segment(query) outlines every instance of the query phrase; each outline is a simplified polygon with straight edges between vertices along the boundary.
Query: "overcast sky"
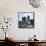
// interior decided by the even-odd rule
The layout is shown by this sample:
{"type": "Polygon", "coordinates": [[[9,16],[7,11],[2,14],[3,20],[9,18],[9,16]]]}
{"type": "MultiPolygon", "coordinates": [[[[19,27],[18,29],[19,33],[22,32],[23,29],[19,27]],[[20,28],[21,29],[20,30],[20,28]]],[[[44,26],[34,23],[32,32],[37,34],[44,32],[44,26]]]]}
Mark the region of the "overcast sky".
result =
{"type": "Polygon", "coordinates": [[[19,15],[19,19],[21,22],[22,18],[22,17],[26,16],[24,17],[30,16],[30,19],[33,19],[33,13],[21,13],[20,11],[19,15]]]}

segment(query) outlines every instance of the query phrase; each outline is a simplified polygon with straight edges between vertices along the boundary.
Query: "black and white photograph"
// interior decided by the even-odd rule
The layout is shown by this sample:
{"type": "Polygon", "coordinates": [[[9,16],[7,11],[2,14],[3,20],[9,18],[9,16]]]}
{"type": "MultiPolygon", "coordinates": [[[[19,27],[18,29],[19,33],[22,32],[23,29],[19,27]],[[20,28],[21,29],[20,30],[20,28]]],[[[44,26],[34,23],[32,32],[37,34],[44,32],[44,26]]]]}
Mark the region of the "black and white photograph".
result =
{"type": "Polygon", "coordinates": [[[34,12],[18,12],[18,27],[21,28],[34,28],[34,12]]]}

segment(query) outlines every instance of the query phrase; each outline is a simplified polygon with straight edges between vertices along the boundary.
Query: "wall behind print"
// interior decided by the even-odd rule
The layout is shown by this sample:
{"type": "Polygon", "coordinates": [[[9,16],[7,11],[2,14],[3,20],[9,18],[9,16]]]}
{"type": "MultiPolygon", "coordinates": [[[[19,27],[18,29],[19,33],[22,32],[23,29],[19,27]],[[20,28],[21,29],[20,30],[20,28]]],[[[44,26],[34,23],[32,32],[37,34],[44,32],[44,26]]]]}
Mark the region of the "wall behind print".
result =
{"type": "MultiPolygon", "coordinates": [[[[43,7],[40,7],[40,8],[34,8],[30,6],[29,1],[28,0],[0,0],[0,19],[2,19],[2,17],[6,16],[6,17],[13,17],[12,25],[10,31],[7,32],[13,35],[11,37],[16,38],[17,40],[28,40],[29,39],[29,37],[32,37],[35,34],[37,35],[37,37],[39,40],[44,40],[46,36],[43,35],[46,34],[45,32],[45,15],[46,15],[45,11],[46,12],[46,8],[43,7]],[[29,28],[26,29],[26,28],[25,29],[20,29],[18,28],[18,13],[20,11],[20,12],[35,12],[35,26],[34,29],[29,29],[29,28]]],[[[0,34],[1,36],[0,36],[0,39],[4,39],[4,37],[2,37],[4,33],[3,33],[3,31],[0,30],[0,34]],[[3,34],[2,34],[3,33],[3,34]]]]}

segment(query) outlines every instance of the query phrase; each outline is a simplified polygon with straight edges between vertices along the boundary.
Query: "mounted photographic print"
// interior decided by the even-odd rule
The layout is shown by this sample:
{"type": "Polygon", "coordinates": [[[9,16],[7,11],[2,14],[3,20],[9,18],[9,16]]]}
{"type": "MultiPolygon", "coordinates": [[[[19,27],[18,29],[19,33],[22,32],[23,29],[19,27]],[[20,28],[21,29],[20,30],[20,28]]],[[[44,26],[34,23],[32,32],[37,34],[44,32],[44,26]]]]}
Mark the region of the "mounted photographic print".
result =
{"type": "Polygon", "coordinates": [[[18,12],[18,27],[21,28],[34,28],[34,12],[18,12]]]}

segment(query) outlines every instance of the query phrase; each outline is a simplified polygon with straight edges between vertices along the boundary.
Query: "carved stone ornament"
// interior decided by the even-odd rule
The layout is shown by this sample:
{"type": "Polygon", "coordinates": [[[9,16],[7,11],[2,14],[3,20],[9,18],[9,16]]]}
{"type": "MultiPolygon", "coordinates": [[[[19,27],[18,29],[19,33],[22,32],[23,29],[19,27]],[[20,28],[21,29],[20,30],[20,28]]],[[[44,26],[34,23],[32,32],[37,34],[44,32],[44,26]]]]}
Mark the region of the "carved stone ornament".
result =
{"type": "Polygon", "coordinates": [[[35,8],[37,8],[41,5],[42,1],[43,0],[29,0],[30,5],[35,8]]]}

